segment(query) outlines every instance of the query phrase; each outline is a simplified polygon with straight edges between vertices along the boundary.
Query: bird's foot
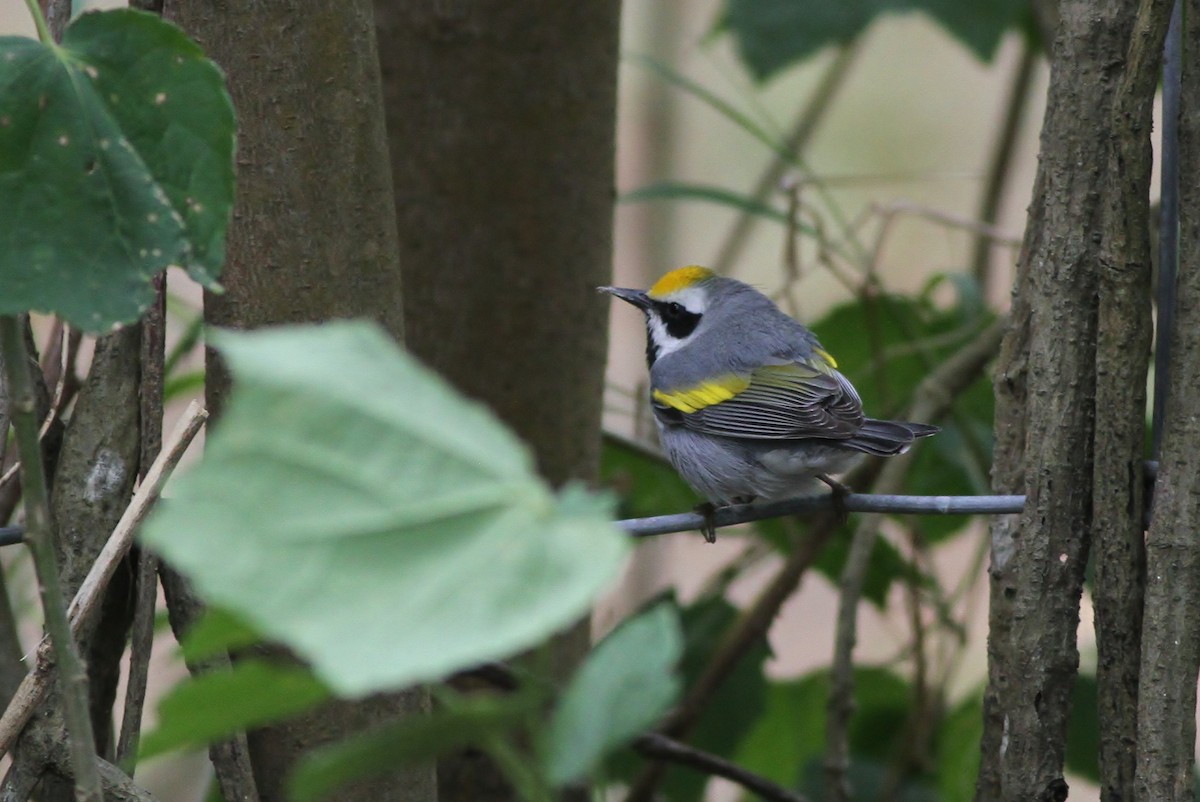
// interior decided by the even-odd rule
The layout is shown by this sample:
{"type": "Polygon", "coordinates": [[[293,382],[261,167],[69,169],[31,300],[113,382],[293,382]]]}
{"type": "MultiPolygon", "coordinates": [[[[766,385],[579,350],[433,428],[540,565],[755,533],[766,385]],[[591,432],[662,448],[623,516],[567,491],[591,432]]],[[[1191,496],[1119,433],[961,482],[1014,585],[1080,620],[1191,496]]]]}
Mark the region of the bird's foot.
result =
{"type": "Polygon", "coordinates": [[[848,517],[848,511],[845,504],[845,497],[854,491],[848,486],[826,474],[820,474],[816,477],[831,489],[831,498],[834,510],[838,517],[840,522],[845,522],[848,517]]]}
{"type": "Polygon", "coordinates": [[[715,543],[716,539],[715,524],[715,513],[718,507],[711,502],[704,502],[694,507],[694,512],[702,516],[704,520],[701,526],[700,530],[706,542],[711,543],[715,543]]]}

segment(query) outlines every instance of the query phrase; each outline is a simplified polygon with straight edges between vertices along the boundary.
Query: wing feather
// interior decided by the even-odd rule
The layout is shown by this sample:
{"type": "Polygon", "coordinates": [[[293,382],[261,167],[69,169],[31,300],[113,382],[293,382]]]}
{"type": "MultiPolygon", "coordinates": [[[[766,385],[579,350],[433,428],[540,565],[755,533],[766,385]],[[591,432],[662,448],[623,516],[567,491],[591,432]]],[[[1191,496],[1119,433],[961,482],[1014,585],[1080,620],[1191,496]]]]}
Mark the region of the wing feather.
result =
{"type": "MultiPolygon", "coordinates": [[[[780,365],[768,365],[755,369],[739,383],[743,386],[722,400],[702,405],[668,403],[682,394],[692,400],[697,397],[684,391],[655,393],[656,411],[662,419],[708,434],[767,440],[817,438],[838,440],[851,438],[862,428],[864,419],[861,401],[853,387],[828,361],[802,360],[780,365]]],[[[724,386],[732,389],[735,383],[724,381],[724,386]]]]}

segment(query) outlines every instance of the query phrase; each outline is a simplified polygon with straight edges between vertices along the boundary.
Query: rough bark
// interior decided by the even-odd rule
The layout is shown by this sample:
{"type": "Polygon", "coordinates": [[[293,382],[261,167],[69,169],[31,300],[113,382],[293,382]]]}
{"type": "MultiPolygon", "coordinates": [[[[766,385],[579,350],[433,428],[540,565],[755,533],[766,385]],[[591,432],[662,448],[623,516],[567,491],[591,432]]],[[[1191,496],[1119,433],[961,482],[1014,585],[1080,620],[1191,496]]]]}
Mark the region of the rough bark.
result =
{"type": "MultiPolygon", "coordinates": [[[[400,280],[372,13],[369,0],[216,0],[204,3],[168,2],[166,9],[226,71],[239,122],[239,193],[229,237],[223,295],[206,297],[206,320],[213,325],[237,328],[353,317],[373,317],[395,336],[402,336],[400,280]]],[[[250,749],[259,795],[266,802],[284,799],[285,772],[310,747],[426,708],[426,694],[414,691],[358,704],[341,704],[250,735],[250,749]]],[[[418,766],[340,794],[346,802],[434,799],[433,767],[418,766]]],[[[229,390],[228,378],[210,353],[206,394],[209,409],[218,415],[229,390]]]]}
{"type": "Polygon", "coordinates": [[[1101,223],[1102,243],[1098,275],[1098,302],[1093,510],[1095,562],[1094,607],[1098,654],[1101,796],[1105,802],[1133,799],[1138,733],[1138,695],[1145,560],[1144,537],[1146,378],[1152,337],[1149,190],[1153,157],[1151,138],[1153,103],[1172,3],[1161,0],[1141,0],[1121,75],[1118,82],[1111,121],[1112,137],[1107,169],[1114,182],[1106,197],[1101,223]]]}
{"type": "Polygon", "coordinates": [[[1147,563],[1139,702],[1139,737],[1136,777],[1137,801],[1174,802],[1193,799],[1197,676],[1200,665],[1200,545],[1196,542],[1200,524],[1200,477],[1194,461],[1200,447],[1200,327],[1200,188],[1195,177],[1200,174],[1200,74],[1194,57],[1200,41],[1200,3],[1190,0],[1183,9],[1183,42],[1189,56],[1183,59],[1179,121],[1180,209],[1180,249],[1176,307],[1171,350],[1172,362],[1165,412],[1159,470],[1155,486],[1153,515],[1146,543],[1147,563]]]}
{"type": "MultiPolygon", "coordinates": [[[[1137,472],[1130,473],[1132,397],[1114,401],[1113,394],[1130,391],[1130,377],[1145,360],[1142,323],[1109,330],[1113,315],[1139,308],[1144,235],[1132,234],[1140,202],[1133,197],[1144,192],[1144,140],[1149,131],[1141,114],[1147,59],[1135,55],[1155,33],[1148,21],[1134,38],[1136,6],[1117,0],[1061,2],[1034,198],[1020,258],[1011,329],[997,371],[997,445],[994,484],[998,492],[1025,492],[1028,501],[1022,516],[998,520],[994,526],[989,643],[989,676],[977,800],[1063,800],[1067,790],[1062,771],[1070,694],[1079,661],[1076,643],[1081,587],[1094,525],[1093,460],[1097,402],[1106,404],[1105,425],[1119,428],[1101,456],[1106,466],[1124,466],[1118,476],[1105,480],[1096,509],[1107,515],[1120,508],[1110,532],[1116,554],[1129,545],[1137,495],[1137,472]],[[1143,351],[1121,356],[1131,365],[1113,366],[1113,351],[1121,346],[1143,351]],[[1097,395],[1098,354],[1105,374],[1097,395]],[[1101,315],[1105,341],[1097,347],[1101,315]]],[[[1157,3],[1145,3],[1146,20],[1157,20],[1157,3]]]]}
{"type": "MultiPolygon", "coordinates": [[[[484,401],[533,448],[542,474],[555,483],[596,475],[608,310],[594,289],[610,276],[619,1],[509,3],[495,0],[471,4],[404,4],[377,0],[376,7],[405,290],[406,345],[469,396],[484,401]]],[[[485,761],[472,754],[441,761],[438,776],[443,800],[481,802],[513,798],[485,761]]],[[[580,626],[553,650],[564,674],[587,648],[587,628],[580,626]]]]}

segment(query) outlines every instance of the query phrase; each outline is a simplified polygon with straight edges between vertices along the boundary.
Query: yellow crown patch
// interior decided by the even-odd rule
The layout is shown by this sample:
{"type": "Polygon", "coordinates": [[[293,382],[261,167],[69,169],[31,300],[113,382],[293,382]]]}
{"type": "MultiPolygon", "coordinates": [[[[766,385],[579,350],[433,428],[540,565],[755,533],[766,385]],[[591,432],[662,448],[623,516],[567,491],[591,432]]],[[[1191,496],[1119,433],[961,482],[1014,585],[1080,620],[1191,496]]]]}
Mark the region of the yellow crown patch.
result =
{"type": "Polygon", "coordinates": [[[673,270],[660,278],[648,291],[648,295],[655,298],[661,298],[715,276],[713,272],[707,268],[692,265],[673,270]]]}

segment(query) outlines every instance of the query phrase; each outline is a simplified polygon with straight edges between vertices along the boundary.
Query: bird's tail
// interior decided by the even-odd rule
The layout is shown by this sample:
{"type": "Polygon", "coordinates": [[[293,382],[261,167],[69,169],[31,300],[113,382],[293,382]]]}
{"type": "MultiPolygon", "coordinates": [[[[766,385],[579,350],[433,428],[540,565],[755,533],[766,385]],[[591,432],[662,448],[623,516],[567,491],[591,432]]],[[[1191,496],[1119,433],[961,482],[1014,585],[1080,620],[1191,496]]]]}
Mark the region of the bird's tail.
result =
{"type": "Polygon", "coordinates": [[[939,427],[917,423],[879,420],[867,418],[862,427],[851,439],[841,441],[840,445],[869,454],[887,456],[905,453],[915,439],[930,436],[940,431],[939,427]]]}

